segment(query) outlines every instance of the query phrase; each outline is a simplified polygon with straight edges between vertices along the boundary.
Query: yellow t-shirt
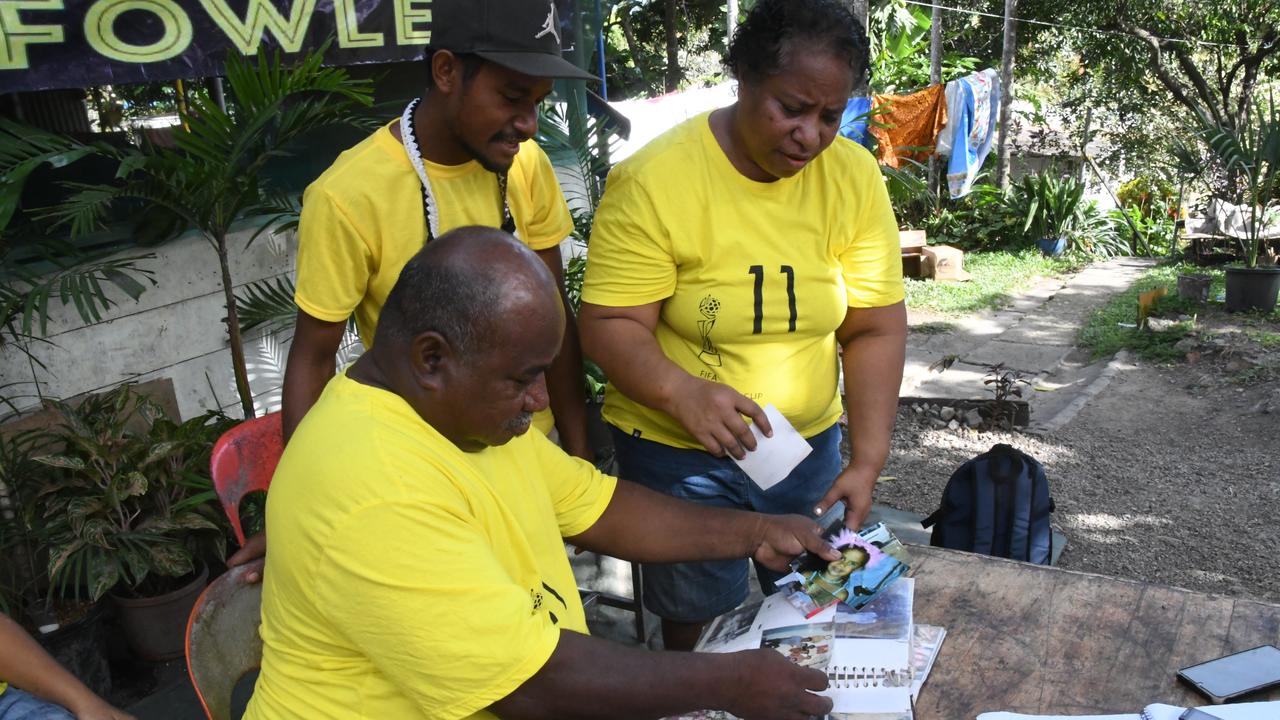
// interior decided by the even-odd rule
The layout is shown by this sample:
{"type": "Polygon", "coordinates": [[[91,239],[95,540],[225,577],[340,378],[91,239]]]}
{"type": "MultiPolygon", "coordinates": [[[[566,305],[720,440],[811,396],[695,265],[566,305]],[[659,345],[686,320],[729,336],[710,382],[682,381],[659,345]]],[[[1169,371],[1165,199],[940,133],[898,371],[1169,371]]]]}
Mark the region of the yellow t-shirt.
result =
{"type": "Polygon", "coordinates": [[[350,718],[492,718],[485,708],[509,694],[540,669],[555,648],[562,629],[587,633],[584,615],[561,537],[583,532],[597,521],[612,497],[616,481],[585,462],[567,456],[540,433],[525,433],[502,446],[465,454],[429,426],[399,396],[351,380],[343,373],[333,379],[293,436],[274,476],[267,506],[270,547],[264,577],[261,635],[265,643],[262,670],[246,716],[250,720],[350,718]]]}
{"type": "MultiPolygon", "coordinates": [[[[400,141],[385,126],[345,153],[305,190],[299,228],[296,303],[306,313],[323,321],[344,321],[354,313],[364,347],[371,347],[381,310],[405,263],[424,246],[426,230],[420,181],[400,141]]],[[[523,142],[508,175],[508,203],[520,239],[535,251],[554,247],[571,234],[574,224],[548,157],[534,141],[523,142]]],[[[439,234],[466,225],[502,226],[502,201],[496,176],[474,161],[455,166],[440,165],[424,160],[439,218],[439,234]]],[[[535,416],[535,425],[545,433],[554,425],[549,410],[535,416]]]]}
{"type": "MultiPolygon", "coordinates": [[[[796,176],[769,183],[753,182],[735,170],[712,134],[706,113],[663,134],[611,172],[590,238],[583,301],[615,308],[664,301],[654,336],[667,357],[693,375],[728,384],[762,406],[772,403],[807,438],[838,420],[836,331],[850,307],[879,307],[904,299],[897,225],[875,160],[865,149],[841,137],[796,176]]],[[[610,386],[605,395],[604,418],[624,431],[676,447],[702,447],[669,415],[636,403],[610,386]]]]}

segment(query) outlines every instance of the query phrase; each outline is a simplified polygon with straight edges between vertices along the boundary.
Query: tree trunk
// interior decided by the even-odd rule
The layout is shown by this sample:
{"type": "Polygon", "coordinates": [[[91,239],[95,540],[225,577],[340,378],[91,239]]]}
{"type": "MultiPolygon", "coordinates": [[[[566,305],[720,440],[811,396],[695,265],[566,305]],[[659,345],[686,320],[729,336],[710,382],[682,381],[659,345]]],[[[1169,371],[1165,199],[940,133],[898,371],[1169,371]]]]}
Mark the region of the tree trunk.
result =
{"type": "Polygon", "coordinates": [[[996,171],[996,182],[999,187],[1008,188],[1010,181],[1010,162],[1009,129],[1013,91],[1013,69],[1016,50],[1015,14],[1016,10],[1016,0],[1005,0],[1004,28],[1001,73],[1001,94],[998,136],[998,161],[996,171]]]}
{"type": "MultiPolygon", "coordinates": [[[[849,10],[861,25],[864,31],[869,33],[869,5],[868,0],[841,0],[842,4],[849,10]]],[[[869,65],[860,76],[856,78],[852,92],[851,97],[860,97],[868,95],[869,91],[868,81],[869,65]]],[[[868,58],[868,65],[872,59],[868,58]]]]}
{"type": "Polygon", "coordinates": [[[625,8],[619,13],[619,20],[630,56],[640,77],[641,84],[647,92],[650,87],[649,80],[650,75],[645,66],[645,60],[646,54],[635,37],[629,14],[625,8]]]}
{"type": "Polygon", "coordinates": [[[665,0],[664,19],[666,54],[667,61],[664,86],[666,92],[672,92],[678,89],[683,73],[680,67],[678,53],[679,48],[677,10],[680,0],[665,0]]]}
{"type": "MultiPolygon", "coordinates": [[[[930,82],[935,85],[942,82],[942,16],[940,7],[936,5],[931,10],[930,45],[930,82]]],[[[939,208],[942,194],[940,180],[942,174],[940,170],[941,161],[935,144],[935,151],[930,154],[928,162],[928,183],[929,191],[933,197],[935,211],[939,208]]]]}
{"type": "Polygon", "coordinates": [[[252,394],[248,378],[245,357],[228,258],[227,241],[225,234],[220,234],[214,238],[219,261],[227,313],[225,321],[227,327],[232,358],[234,380],[241,403],[245,419],[253,419],[256,414],[254,408],[252,394]]]}

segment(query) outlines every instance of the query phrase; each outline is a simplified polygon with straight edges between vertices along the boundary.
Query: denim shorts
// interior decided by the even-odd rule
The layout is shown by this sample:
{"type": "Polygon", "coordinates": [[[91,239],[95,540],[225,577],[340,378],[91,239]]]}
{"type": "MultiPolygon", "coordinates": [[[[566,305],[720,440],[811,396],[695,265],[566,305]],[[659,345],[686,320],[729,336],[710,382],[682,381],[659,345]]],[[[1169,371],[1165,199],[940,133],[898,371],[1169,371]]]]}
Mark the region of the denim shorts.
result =
{"type": "MultiPolygon", "coordinates": [[[[764,492],[729,458],[717,458],[702,450],[676,448],[629,435],[610,425],[620,477],[665,494],[711,506],[741,509],[773,514],[795,513],[813,517],[813,509],[843,468],[839,446],[842,436],[838,423],[807,440],[814,449],[788,477],[764,492]]],[[[674,622],[695,623],[706,622],[738,606],[747,598],[749,573],[746,559],[684,563],[651,563],[643,565],[643,600],[646,607],[660,617],[674,622]]],[[[756,568],[762,591],[770,595],[780,574],[756,564],[756,568]]]]}
{"type": "Polygon", "coordinates": [[[9,686],[0,696],[0,720],[75,720],[74,716],[60,706],[37,698],[19,689],[9,686]]]}

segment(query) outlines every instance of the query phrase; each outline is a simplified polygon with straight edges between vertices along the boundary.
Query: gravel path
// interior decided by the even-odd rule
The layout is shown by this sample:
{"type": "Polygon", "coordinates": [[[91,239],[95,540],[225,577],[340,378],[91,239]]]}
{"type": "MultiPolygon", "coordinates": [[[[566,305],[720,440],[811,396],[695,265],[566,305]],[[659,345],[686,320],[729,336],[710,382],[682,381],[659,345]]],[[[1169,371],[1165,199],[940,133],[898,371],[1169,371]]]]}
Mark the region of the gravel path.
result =
{"type": "MultiPolygon", "coordinates": [[[[1069,537],[1061,567],[1206,591],[1280,602],[1280,363],[1280,348],[1260,349],[1222,340],[1230,320],[1221,315],[1214,329],[1202,325],[1201,344],[1191,349],[1192,362],[1164,368],[1136,362],[1121,363],[1111,383],[1061,428],[1043,437],[1017,433],[935,430],[909,408],[900,412],[893,450],[883,474],[897,478],[880,483],[876,502],[926,515],[934,510],[950,473],[967,459],[998,442],[1010,443],[1043,462],[1057,506],[1054,523],[1069,537]]],[[[1280,323],[1268,329],[1280,333],[1280,323]]]]}

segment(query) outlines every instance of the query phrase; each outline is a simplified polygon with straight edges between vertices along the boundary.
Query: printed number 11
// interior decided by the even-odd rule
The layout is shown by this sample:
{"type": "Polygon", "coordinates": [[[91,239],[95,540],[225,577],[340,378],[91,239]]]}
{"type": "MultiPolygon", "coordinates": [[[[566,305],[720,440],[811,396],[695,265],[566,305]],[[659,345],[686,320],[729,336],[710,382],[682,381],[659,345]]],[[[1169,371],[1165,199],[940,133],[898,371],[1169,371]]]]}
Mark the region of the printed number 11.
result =
{"type": "MultiPolygon", "coordinates": [[[[749,267],[749,274],[754,275],[754,307],[753,334],[761,334],[763,321],[763,298],[764,268],[760,265],[754,265],[749,267]]],[[[794,270],[790,265],[782,265],[779,272],[786,275],[789,317],[788,332],[795,332],[797,316],[794,270]]]]}

